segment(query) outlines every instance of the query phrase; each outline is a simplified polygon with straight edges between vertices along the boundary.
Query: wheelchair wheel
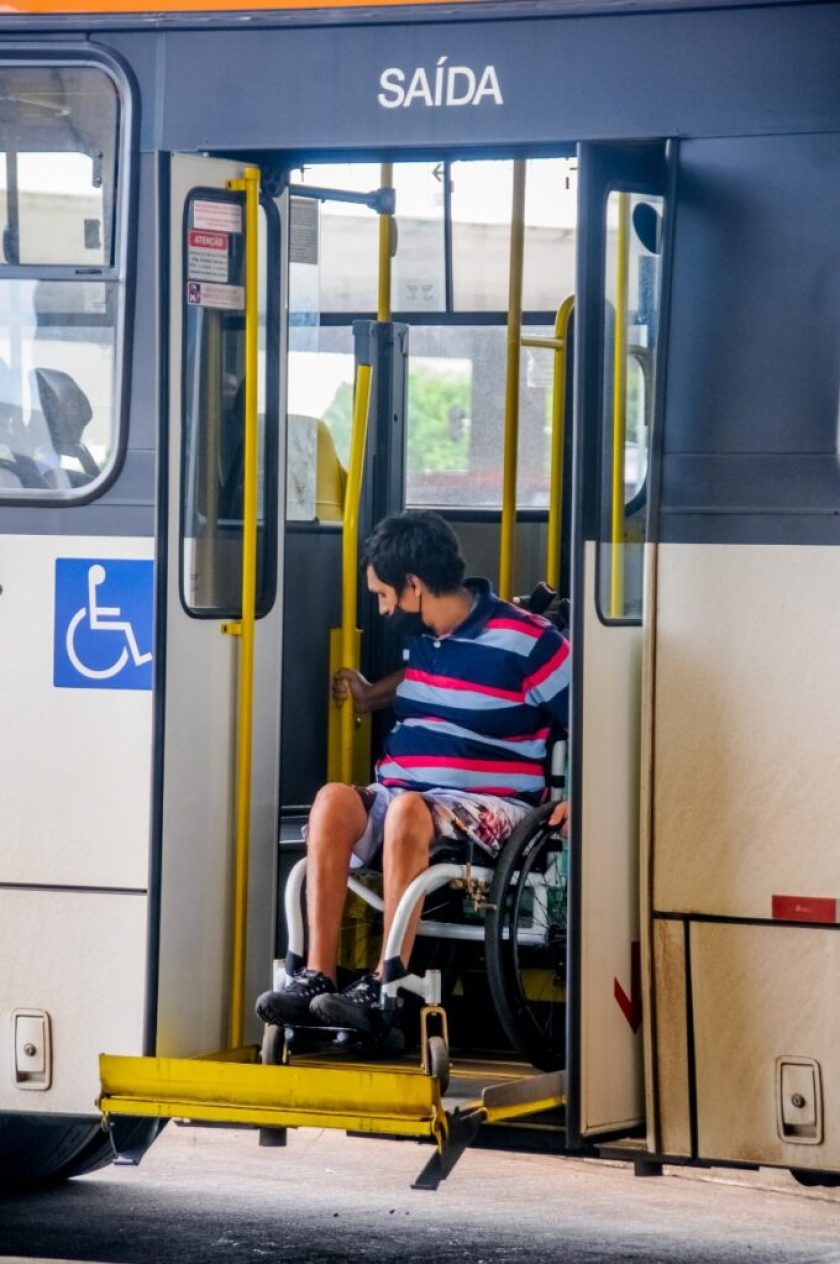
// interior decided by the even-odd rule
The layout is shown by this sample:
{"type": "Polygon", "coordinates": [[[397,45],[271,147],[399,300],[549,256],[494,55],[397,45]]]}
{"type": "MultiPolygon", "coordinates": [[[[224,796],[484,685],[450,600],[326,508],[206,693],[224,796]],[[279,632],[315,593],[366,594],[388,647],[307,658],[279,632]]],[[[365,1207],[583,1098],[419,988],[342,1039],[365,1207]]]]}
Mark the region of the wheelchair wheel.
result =
{"type": "Polygon", "coordinates": [[[445,1094],[449,1088],[451,1070],[450,1065],[449,1052],[445,1040],[440,1036],[429,1036],[428,1045],[427,1063],[425,1070],[427,1074],[439,1078],[441,1096],[445,1094]]]}
{"type": "Polygon", "coordinates": [[[565,1060],[566,879],[565,843],[547,821],[555,805],[547,803],[524,820],[503,847],[494,875],[485,934],[485,946],[490,992],[502,1027],[516,1050],[536,1067],[548,1071],[561,1069],[565,1060]]]}

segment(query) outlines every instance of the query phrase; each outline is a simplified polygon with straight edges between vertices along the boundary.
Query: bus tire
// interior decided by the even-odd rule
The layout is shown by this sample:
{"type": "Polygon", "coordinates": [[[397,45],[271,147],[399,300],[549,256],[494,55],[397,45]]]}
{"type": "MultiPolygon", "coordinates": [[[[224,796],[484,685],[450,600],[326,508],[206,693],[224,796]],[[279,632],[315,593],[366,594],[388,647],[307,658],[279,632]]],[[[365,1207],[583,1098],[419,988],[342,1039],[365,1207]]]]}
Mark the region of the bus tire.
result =
{"type": "MultiPolygon", "coordinates": [[[[111,1163],[114,1157],[109,1135],[104,1132],[98,1119],[75,1119],[71,1121],[37,1116],[8,1115],[0,1117],[0,1192],[33,1191],[94,1171],[111,1163]]],[[[120,1141],[137,1156],[144,1153],[160,1131],[161,1121],[138,1119],[127,1122],[120,1141]]]]}

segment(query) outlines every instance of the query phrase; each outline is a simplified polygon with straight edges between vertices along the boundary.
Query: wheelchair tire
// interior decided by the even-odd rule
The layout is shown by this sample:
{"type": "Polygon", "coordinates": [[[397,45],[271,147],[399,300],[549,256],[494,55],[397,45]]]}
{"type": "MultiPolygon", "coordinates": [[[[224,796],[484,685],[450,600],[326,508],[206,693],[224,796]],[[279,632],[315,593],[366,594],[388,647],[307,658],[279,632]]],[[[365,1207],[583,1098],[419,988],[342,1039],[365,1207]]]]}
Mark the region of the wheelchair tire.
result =
{"type": "Polygon", "coordinates": [[[566,916],[559,898],[559,857],[565,847],[557,832],[546,823],[555,805],[547,803],[528,816],[515,830],[503,848],[495,870],[485,931],[485,952],[491,997],[505,1034],[522,1057],[543,1071],[562,1069],[565,1062],[565,1014],[566,916]],[[534,890],[543,893],[535,903],[534,890]]]}
{"type": "Polygon", "coordinates": [[[445,1095],[449,1087],[451,1070],[448,1047],[442,1036],[430,1036],[428,1042],[428,1048],[426,1073],[437,1078],[439,1082],[441,1095],[445,1095]]]}

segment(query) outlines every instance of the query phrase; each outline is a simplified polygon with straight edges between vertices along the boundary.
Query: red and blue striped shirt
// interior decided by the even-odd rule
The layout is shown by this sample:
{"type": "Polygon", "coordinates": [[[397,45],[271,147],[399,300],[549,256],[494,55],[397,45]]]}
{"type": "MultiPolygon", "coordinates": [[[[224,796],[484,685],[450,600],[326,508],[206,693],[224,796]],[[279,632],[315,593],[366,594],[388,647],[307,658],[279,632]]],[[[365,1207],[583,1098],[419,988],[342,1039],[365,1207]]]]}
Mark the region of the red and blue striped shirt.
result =
{"type": "Polygon", "coordinates": [[[478,598],[469,616],[449,635],[437,637],[431,632],[410,639],[405,655],[406,669],[395,699],[396,720],[376,769],[376,779],[384,785],[419,790],[445,789],[515,798],[537,803],[544,796],[546,747],[551,729],[568,727],[570,645],[549,621],[498,598],[483,579],[465,581],[478,598]]]}

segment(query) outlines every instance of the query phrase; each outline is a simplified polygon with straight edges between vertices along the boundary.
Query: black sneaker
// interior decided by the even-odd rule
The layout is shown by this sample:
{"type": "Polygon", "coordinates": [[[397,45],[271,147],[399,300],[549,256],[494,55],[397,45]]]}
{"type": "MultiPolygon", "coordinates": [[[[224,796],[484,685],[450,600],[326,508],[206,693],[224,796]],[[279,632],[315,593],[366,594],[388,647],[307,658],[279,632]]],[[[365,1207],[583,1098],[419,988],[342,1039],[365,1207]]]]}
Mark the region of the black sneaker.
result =
{"type": "Polygon", "coordinates": [[[310,1019],[310,1005],[314,998],[335,992],[335,985],[327,976],[315,970],[303,969],[294,974],[287,982],[285,989],[281,991],[267,991],[260,996],[256,1003],[256,1014],[263,1023],[280,1026],[289,1023],[304,1023],[310,1019]]]}
{"type": "Polygon", "coordinates": [[[380,1006],[381,982],[375,975],[368,973],[347,987],[339,994],[320,994],[311,1002],[311,1013],[321,1023],[325,1025],[350,1028],[364,1032],[375,1033],[382,1029],[382,1018],[380,1006]]]}

